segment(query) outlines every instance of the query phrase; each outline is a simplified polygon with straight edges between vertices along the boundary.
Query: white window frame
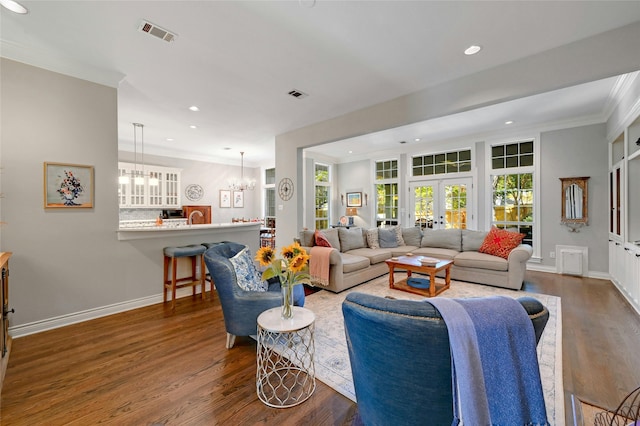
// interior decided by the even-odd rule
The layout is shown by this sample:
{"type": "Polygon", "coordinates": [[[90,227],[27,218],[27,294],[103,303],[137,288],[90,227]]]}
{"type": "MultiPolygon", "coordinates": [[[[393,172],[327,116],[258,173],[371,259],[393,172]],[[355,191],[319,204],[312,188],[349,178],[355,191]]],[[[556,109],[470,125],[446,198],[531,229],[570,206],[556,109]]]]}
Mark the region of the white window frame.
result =
{"type": "Polygon", "coordinates": [[[314,191],[313,204],[314,229],[318,229],[317,225],[318,221],[327,221],[327,227],[329,227],[332,222],[332,206],[331,197],[332,193],[331,189],[332,185],[332,165],[326,163],[318,162],[314,161],[313,166],[313,181],[314,179],[313,187],[314,191]],[[316,202],[317,196],[316,189],[318,186],[322,187],[326,187],[327,191],[327,217],[317,217],[316,214],[317,208],[316,202]],[[326,182],[317,181],[316,178],[317,166],[327,167],[328,177],[328,181],[326,182]]]}
{"type": "Polygon", "coordinates": [[[491,159],[493,146],[510,144],[518,142],[533,141],[533,153],[534,157],[533,166],[516,167],[497,169],[502,174],[533,173],[533,220],[532,224],[533,230],[532,236],[533,250],[533,255],[529,262],[536,263],[541,263],[541,242],[540,201],[541,197],[540,168],[541,159],[540,152],[540,134],[517,136],[505,138],[497,140],[487,141],[485,145],[485,171],[487,189],[485,192],[486,199],[485,222],[485,229],[490,229],[492,225],[493,210],[492,185],[492,177],[494,173],[491,159]]]}
{"type": "Polygon", "coordinates": [[[387,221],[396,221],[397,223],[390,226],[401,226],[403,221],[402,213],[403,209],[402,207],[405,201],[402,196],[401,173],[402,167],[400,158],[396,157],[389,158],[373,159],[372,162],[372,175],[373,187],[372,191],[373,197],[373,202],[372,223],[375,223],[378,227],[378,198],[377,185],[384,184],[397,184],[397,193],[398,199],[396,217],[395,219],[386,217],[382,220],[382,225],[387,221]],[[397,167],[397,174],[395,178],[377,179],[377,164],[386,161],[396,161],[397,167]]]}

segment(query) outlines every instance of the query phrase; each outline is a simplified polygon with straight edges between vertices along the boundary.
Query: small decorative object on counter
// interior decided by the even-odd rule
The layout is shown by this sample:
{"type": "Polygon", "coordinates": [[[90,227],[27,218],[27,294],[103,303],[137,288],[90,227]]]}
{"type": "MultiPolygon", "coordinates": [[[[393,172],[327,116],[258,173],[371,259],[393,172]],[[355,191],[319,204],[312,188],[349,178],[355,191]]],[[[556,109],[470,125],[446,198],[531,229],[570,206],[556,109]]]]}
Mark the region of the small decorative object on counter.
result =
{"type": "Polygon", "coordinates": [[[162,215],[159,215],[157,219],[156,220],[156,224],[157,226],[161,226],[163,223],[162,215]]]}
{"type": "Polygon", "coordinates": [[[297,242],[281,249],[282,258],[277,258],[274,250],[270,247],[263,247],[257,251],[256,260],[263,266],[268,267],[262,274],[262,279],[267,280],[274,277],[278,277],[281,284],[283,297],[282,314],[282,319],[288,319],[293,317],[293,286],[304,283],[311,284],[310,276],[308,272],[308,266],[309,256],[304,248],[297,242]]]}

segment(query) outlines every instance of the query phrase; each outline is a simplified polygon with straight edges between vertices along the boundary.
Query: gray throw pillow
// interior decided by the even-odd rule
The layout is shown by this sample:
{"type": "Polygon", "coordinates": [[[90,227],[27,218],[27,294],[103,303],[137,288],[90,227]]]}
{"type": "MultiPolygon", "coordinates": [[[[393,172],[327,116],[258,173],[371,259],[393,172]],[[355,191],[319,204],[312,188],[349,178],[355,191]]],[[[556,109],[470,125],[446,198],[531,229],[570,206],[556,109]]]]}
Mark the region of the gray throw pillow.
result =
{"type": "Polygon", "coordinates": [[[403,228],[402,233],[405,244],[406,245],[419,247],[421,245],[422,235],[421,229],[418,227],[412,227],[408,228],[403,228]]]}
{"type": "Polygon", "coordinates": [[[482,245],[488,233],[487,231],[476,231],[466,229],[462,231],[462,247],[463,251],[478,251],[482,245]]]}
{"type": "Polygon", "coordinates": [[[338,230],[333,228],[329,228],[331,229],[326,229],[322,230],[322,231],[324,235],[331,245],[332,248],[337,248],[340,252],[341,248],[340,239],[339,240],[338,230]]]}
{"type": "Polygon", "coordinates": [[[338,228],[338,234],[340,242],[341,251],[344,252],[354,249],[366,247],[362,229],[358,227],[353,228],[338,228]]]}
{"type": "Polygon", "coordinates": [[[393,248],[398,247],[398,243],[396,230],[393,228],[379,228],[378,231],[379,242],[380,248],[393,248]]]}

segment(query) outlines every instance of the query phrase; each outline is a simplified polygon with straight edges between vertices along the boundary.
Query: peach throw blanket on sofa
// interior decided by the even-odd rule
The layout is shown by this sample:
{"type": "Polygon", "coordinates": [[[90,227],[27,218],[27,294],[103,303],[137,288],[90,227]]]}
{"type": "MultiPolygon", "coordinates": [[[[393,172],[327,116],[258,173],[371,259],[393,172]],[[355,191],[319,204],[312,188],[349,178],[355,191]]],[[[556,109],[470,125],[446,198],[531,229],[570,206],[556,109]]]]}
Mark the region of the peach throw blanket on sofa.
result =
{"type": "Polygon", "coordinates": [[[310,251],[309,270],[311,278],[312,284],[319,284],[325,286],[329,285],[330,254],[333,248],[317,246],[313,246],[310,251]]]}

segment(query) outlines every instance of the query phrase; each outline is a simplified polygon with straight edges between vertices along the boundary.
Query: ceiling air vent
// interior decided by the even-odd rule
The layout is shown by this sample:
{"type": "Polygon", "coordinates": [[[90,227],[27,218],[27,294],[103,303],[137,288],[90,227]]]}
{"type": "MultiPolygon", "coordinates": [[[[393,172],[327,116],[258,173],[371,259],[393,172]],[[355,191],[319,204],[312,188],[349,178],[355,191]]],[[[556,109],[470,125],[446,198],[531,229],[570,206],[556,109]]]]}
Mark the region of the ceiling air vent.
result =
{"type": "Polygon", "coordinates": [[[287,93],[292,97],[300,99],[308,96],[307,94],[294,89],[287,93]]]}
{"type": "Polygon", "coordinates": [[[177,34],[169,32],[169,31],[162,28],[148,21],[143,20],[138,27],[139,31],[146,33],[163,40],[167,42],[172,42],[177,36],[177,34]]]}

